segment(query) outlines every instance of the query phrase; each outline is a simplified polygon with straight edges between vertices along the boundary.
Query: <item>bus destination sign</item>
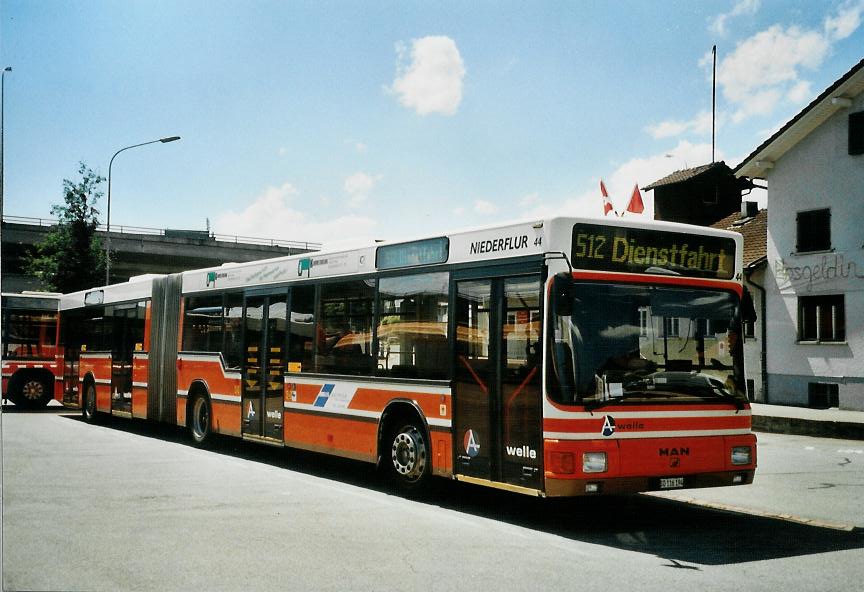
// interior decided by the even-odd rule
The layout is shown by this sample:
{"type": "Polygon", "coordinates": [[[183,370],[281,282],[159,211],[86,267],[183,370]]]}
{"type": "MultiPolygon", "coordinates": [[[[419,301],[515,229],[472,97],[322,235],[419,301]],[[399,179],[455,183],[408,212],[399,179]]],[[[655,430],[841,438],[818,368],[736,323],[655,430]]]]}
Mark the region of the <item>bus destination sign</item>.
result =
{"type": "Polygon", "coordinates": [[[444,263],[449,259],[449,241],[447,237],[439,237],[405,243],[378,247],[376,254],[376,265],[379,270],[384,270],[444,263]]]}
{"type": "Polygon", "coordinates": [[[646,229],[640,229],[590,224],[576,224],[573,229],[571,254],[573,268],[632,273],[673,273],[684,276],[719,279],[731,279],[734,273],[735,261],[735,240],[728,238],[646,229]]]}

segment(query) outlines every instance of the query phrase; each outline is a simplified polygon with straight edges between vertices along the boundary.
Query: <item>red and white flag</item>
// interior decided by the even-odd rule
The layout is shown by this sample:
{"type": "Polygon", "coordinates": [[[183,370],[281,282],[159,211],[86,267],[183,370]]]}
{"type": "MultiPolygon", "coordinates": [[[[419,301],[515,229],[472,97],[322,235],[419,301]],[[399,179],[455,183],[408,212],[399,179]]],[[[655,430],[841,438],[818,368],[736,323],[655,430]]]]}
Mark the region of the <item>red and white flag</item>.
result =
{"type": "Polygon", "coordinates": [[[626,209],[626,211],[633,213],[640,214],[644,211],[644,206],[641,194],[637,184],[636,184],[630,199],[630,201],[626,209]]]}
{"type": "Polygon", "coordinates": [[[611,203],[604,183],[601,178],[600,183],[600,189],[602,197],[603,203],[604,215],[608,215],[609,211],[615,211],[611,203]]]}

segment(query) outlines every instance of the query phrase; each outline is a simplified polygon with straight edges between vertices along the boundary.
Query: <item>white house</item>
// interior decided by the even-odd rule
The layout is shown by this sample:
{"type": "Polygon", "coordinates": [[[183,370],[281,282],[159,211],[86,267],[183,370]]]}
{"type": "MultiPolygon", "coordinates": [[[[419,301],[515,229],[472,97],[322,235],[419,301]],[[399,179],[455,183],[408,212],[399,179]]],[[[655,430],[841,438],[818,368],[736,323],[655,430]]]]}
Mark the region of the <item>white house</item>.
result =
{"type": "Polygon", "coordinates": [[[767,180],[769,211],[767,242],[766,298],[767,346],[765,400],[772,403],[864,410],[864,63],[863,59],[755,150],[735,169],[736,176],[767,180]]]}
{"type": "Polygon", "coordinates": [[[768,216],[767,210],[758,210],[756,202],[743,201],[740,213],[735,213],[713,224],[712,227],[739,232],[743,237],[743,250],[744,284],[751,295],[757,316],[756,321],[745,323],[744,330],[744,349],[747,390],[750,400],[762,403],[766,402],[764,385],[766,369],[765,362],[766,358],[765,289],[765,281],[767,265],[766,251],[768,216]]]}

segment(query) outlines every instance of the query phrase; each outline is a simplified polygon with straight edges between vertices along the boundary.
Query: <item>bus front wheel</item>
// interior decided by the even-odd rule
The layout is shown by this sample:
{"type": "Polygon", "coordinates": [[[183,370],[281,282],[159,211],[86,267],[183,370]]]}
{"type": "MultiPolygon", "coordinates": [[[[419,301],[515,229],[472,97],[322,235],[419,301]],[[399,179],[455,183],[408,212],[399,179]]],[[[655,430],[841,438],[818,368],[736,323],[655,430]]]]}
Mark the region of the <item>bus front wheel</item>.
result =
{"type": "Polygon", "coordinates": [[[401,490],[405,492],[415,492],[421,490],[428,479],[430,472],[429,462],[430,458],[428,441],[424,429],[412,421],[396,423],[397,428],[390,431],[387,441],[389,446],[384,455],[384,462],[391,481],[401,490]]]}

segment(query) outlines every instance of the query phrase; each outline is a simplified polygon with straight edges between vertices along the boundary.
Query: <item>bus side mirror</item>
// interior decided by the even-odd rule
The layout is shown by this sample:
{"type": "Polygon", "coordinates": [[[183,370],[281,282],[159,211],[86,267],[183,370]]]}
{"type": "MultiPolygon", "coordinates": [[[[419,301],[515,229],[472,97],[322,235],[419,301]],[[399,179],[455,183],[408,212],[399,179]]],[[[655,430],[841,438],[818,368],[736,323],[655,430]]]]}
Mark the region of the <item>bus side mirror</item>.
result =
{"type": "Polygon", "coordinates": [[[557,316],[571,316],[573,311],[573,284],[572,277],[562,271],[553,278],[552,293],[553,309],[557,316]]]}
{"type": "Polygon", "coordinates": [[[752,323],[757,320],[757,316],[752,296],[749,290],[745,286],[741,306],[741,315],[743,322],[752,323]]]}

